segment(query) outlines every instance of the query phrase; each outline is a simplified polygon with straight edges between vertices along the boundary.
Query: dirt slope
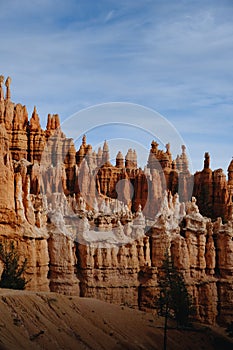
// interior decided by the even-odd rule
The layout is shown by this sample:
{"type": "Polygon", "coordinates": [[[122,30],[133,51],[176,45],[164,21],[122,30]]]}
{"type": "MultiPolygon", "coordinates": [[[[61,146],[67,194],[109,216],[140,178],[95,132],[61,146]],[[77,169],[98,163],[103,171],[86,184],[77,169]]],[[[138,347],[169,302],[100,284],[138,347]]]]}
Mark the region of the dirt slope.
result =
{"type": "MultiPolygon", "coordinates": [[[[97,300],[75,297],[69,297],[54,293],[38,293],[19,291],[0,290],[0,349],[18,349],[47,349],[51,350],[64,349],[117,349],[162,349],[163,337],[162,320],[156,319],[150,314],[115,305],[111,305],[97,300]]],[[[185,349],[233,349],[233,344],[220,334],[206,327],[200,327],[194,331],[180,331],[173,329],[168,330],[168,350],[185,349]]]]}

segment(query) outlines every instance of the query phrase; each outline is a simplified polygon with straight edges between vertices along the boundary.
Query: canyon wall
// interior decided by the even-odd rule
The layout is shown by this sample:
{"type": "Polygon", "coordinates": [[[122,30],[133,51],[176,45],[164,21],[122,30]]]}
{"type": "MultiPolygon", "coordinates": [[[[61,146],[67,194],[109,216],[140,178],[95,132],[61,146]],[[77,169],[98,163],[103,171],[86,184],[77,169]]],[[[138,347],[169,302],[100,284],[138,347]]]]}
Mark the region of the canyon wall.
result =
{"type": "MultiPolygon", "coordinates": [[[[156,142],[152,141],[147,165],[144,170],[138,168],[136,152],[130,148],[125,157],[121,152],[117,153],[115,166],[109,162],[109,152],[107,141],[96,153],[88,143],[84,135],[80,149],[76,152],[73,140],[66,138],[61,129],[58,115],[49,115],[46,130],[42,130],[36,107],[29,120],[26,107],[11,101],[10,86],[10,78],[6,82],[6,93],[4,98],[3,87],[3,80],[1,76],[0,86],[0,242],[14,241],[22,259],[27,258],[26,280],[28,280],[27,289],[38,291],[52,291],[102,299],[110,302],[124,304],[146,310],[153,308],[158,294],[157,279],[166,250],[170,253],[178,270],[182,272],[196,307],[196,318],[204,322],[213,323],[225,323],[231,321],[233,314],[233,231],[232,225],[233,171],[233,160],[228,167],[228,180],[221,169],[211,171],[209,153],[205,154],[204,166],[203,170],[193,175],[189,172],[187,156],[183,145],[180,155],[173,160],[168,143],[165,151],[159,150],[156,142]]],[[[0,274],[4,265],[0,262],[0,274]]]]}

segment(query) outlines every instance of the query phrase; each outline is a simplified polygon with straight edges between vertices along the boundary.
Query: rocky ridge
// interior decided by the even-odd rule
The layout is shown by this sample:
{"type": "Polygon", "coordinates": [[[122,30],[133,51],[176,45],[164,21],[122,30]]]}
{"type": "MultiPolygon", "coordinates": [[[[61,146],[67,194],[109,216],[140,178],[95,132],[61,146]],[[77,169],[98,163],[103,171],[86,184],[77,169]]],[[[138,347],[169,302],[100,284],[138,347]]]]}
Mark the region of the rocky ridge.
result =
{"type": "Polygon", "coordinates": [[[66,138],[61,129],[58,115],[49,115],[46,130],[41,128],[38,114],[35,107],[30,120],[26,107],[11,101],[10,78],[6,80],[6,93],[4,97],[3,85],[4,79],[0,76],[0,241],[14,240],[22,256],[28,258],[28,268],[26,274],[29,281],[27,289],[37,291],[52,291],[88,297],[94,297],[114,303],[122,303],[143,309],[151,308],[158,293],[157,278],[166,249],[174,256],[175,265],[184,275],[197,309],[196,319],[211,323],[226,323],[232,319],[233,301],[233,230],[232,226],[233,160],[228,167],[228,180],[221,169],[211,171],[209,163],[209,156],[206,152],[203,170],[193,175],[189,172],[187,158],[184,145],[180,156],[173,160],[168,143],[165,151],[159,150],[156,142],[152,141],[148,162],[144,170],[137,167],[137,156],[135,151],[130,149],[125,158],[119,151],[114,167],[109,161],[109,149],[106,141],[96,154],[84,136],[79,150],[76,151],[73,140],[66,138]]]}

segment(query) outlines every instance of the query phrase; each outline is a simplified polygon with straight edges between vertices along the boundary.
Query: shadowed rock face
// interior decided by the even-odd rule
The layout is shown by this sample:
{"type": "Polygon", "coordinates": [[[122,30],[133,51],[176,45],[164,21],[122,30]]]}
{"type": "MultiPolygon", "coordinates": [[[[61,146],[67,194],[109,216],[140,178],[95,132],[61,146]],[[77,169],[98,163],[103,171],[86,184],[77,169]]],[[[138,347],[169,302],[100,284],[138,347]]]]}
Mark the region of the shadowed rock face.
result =
{"type": "Polygon", "coordinates": [[[144,170],[137,167],[137,154],[131,148],[124,157],[120,151],[116,158],[116,167],[109,162],[109,151],[107,143],[95,154],[84,136],[80,148],[76,152],[73,140],[66,138],[61,129],[58,115],[49,115],[46,131],[41,128],[38,114],[35,107],[30,120],[25,106],[19,104],[15,105],[10,99],[10,79],[6,82],[7,91],[5,99],[1,77],[0,82],[0,240],[14,240],[21,255],[29,260],[26,275],[29,281],[26,289],[41,291],[55,291],[63,293],[99,298],[114,303],[124,303],[144,309],[152,308],[154,298],[158,295],[157,278],[167,249],[173,257],[176,267],[183,273],[197,309],[196,319],[211,323],[228,321],[232,318],[233,302],[233,249],[232,208],[233,186],[233,160],[228,167],[228,180],[221,169],[212,171],[209,166],[210,161],[209,154],[205,153],[204,170],[193,175],[188,171],[188,162],[184,145],[180,156],[173,160],[168,143],[165,151],[159,150],[156,142],[152,141],[148,162],[144,170]],[[190,188],[194,180],[193,194],[196,198],[191,198],[190,188]],[[210,219],[217,219],[214,223],[210,219]]]}

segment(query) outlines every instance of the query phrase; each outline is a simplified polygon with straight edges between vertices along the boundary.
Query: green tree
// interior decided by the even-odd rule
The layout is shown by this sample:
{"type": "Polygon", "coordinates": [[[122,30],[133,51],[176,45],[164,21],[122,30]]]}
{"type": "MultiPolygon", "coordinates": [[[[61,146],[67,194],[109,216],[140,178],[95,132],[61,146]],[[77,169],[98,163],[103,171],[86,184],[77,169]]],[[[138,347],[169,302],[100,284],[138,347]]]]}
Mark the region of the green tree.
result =
{"type": "Polygon", "coordinates": [[[165,318],[164,329],[164,349],[166,349],[167,341],[167,324],[169,318],[175,319],[177,323],[177,327],[183,327],[189,325],[190,316],[193,314],[194,310],[191,297],[188,292],[183,276],[174,266],[171,256],[166,252],[164,261],[162,266],[161,271],[158,277],[159,295],[156,305],[159,314],[165,318]]]}
{"type": "Polygon", "coordinates": [[[18,289],[22,290],[25,289],[26,283],[27,283],[25,279],[22,275],[26,269],[27,265],[27,258],[26,260],[25,258],[20,267],[19,264],[19,255],[15,247],[13,242],[9,243],[11,244],[3,243],[5,244],[0,243],[0,261],[1,259],[4,265],[3,271],[0,282],[0,288],[18,289]]]}

